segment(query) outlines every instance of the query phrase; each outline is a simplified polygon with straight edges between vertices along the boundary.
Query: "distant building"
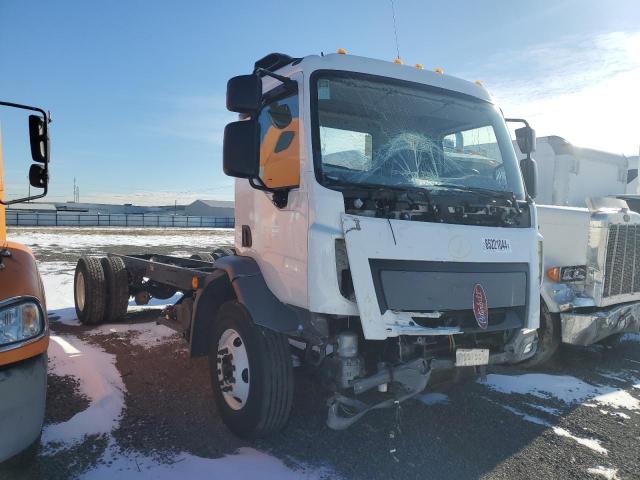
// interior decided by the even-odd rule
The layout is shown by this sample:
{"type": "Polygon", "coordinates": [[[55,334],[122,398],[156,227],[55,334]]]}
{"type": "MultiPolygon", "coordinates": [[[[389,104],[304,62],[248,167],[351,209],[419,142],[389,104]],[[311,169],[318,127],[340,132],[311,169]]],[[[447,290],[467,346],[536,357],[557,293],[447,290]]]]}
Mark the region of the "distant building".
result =
{"type": "Polygon", "coordinates": [[[55,204],[51,203],[39,202],[27,202],[23,203],[13,204],[8,206],[8,210],[23,212],[34,213],[56,213],[56,208],[55,204]]]}
{"type": "Polygon", "coordinates": [[[234,201],[203,200],[197,200],[185,207],[185,215],[192,216],[217,217],[219,218],[224,217],[234,217],[234,201]]]}
{"type": "Polygon", "coordinates": [[[138,215],[158,215],[195,216],[225,218],[234,218],[234,201],[197,200],[189,205],[140,206],[131,204],[110,204],[67,202],[34,202],[11,205],[10,210],[33,213],[49,213],[68,214],[115,215],[121,214],[138,215]]]}

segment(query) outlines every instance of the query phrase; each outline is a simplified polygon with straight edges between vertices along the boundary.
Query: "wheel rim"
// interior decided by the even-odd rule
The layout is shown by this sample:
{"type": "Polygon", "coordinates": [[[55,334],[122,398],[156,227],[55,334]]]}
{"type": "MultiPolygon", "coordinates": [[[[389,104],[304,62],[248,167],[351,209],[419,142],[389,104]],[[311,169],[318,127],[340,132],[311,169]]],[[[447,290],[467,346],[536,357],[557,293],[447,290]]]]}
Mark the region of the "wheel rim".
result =
{"type": "Polygon", "coordinates": [[[82,271],[79,271],[76,277],[75,285],[76,299],[77,305],[79,310],[83,312],[85,305],[85,288],[84,275],[82,271]]]}
{"type": "Polygon", "coordinates": [[[248,357],[244,341],[237,331],[233,329],[227,329],[223,333],[218,342],[217,363],[217,376],[219,385],[224,399],[228,406],[234,410],[239,410],[244,407],[248,399],[250,384],[249,366],[248,357]]]}

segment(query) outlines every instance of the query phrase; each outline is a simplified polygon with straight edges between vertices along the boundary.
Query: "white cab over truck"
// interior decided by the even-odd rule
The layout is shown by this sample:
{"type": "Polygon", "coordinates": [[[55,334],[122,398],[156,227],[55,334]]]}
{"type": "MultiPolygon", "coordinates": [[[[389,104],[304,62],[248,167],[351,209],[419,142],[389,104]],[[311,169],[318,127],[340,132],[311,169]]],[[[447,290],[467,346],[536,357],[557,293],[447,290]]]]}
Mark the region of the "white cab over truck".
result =
{"type": "MultiPolygon", "coordinates": [[[[237,177],[235,191],[235,250],[189,260],[152,254],[112,256],[105,259],[81,258],[76,279],[78,317],[88,324],[123,315],[113,305],[125,305],[129,294],[138,298],[184,292],[181,302],[164,313],[164,321],[183,332],[193,356],[209,355],[214,396],[223,419],[232,431],[243,436],[262,436],[283,427],[291,409],[293,389],[292,359],[315,369],[334,394],[330,401],[328,425],[343,429],[373,408],[391,406],[424,390],[434,370],[517,363],[535,354],[539,313],[541,246],[535,206],[535,164],[529,157],[519,165],[502,115],[483,86],[444,75],[393,63],[342,54],[296,58],[274,53],[256,62],[253,74],[231,78],[227,88],[227,109],[239,113],[241,119],[226,126],[223,153],[225,174],[237,177]],[[366,404],[363,393],[378,389],[384,396],[366,404]]],[[[536,138],[527,124],[517,132],[524,150],[531,150],[536,138]]]]}
{"type": "Polygon", "coordinates": [[[637,158],[574,146],[559,136],[550,136],[537,139],[536,160],[538,167],[538,220],[540,231],[544,239],[544,273],[541,294],[541,323],[537,354],[527,362],[531,366],[538,366],[550,360],[561,343],[584,346],[599,342],[614,345],[624,332],[640,332],[640,215],[632,211],[623,200],[603,197],[635,193],[637,182],[637,158]]]}

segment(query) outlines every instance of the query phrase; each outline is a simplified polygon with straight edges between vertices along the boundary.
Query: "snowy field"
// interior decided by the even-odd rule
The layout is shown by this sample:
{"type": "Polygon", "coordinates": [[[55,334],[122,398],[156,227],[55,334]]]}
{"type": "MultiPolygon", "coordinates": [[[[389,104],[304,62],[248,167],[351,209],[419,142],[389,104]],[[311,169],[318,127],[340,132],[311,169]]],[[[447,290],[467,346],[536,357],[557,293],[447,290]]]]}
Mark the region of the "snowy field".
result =
{"type": "Polygon", "coordinates": [[[448,391],[428,391],[399,409],[372,413],[345,432],[333,432],[324,426],[326,393],[298,372],[294,409],[289,426],[282,434],[257,442],[243,442],[227,432],[216,413],[208,382],[206,359],[189,359],[185,345],[173,331],[154,322],[161,306],[135,307],[132,303],[127,321],[89,329],[78,324],[73,305],[73,273],[76,258],[83,253],[162,251],[176,256],[211,251],[216,244],[232,242],[232,230],[186,230],[11,229],[11,238],[31,246],[38,259],[45,286],[52,333],[49,354],[50,380],[46,422],[38,455],[29,465],[0,470],[0,478],[165,479],[191,479],[452,478],[640,478],[640,335],[628,335],[616,351],[596,347],[563,351],[554,365],[540,373],[499,369],[474,382],[453,385],[448,391]]]}

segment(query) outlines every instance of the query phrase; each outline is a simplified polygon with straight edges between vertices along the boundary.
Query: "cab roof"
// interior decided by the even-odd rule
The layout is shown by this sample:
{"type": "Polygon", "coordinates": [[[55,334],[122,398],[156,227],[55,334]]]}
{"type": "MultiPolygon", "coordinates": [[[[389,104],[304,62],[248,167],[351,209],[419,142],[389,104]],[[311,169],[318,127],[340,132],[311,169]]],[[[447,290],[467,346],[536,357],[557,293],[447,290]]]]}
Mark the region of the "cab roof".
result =
{"type": "Polygon", "coordinates": [[[494,99],[484,86],[456,77],[407,65],[397,64],[393,62],[346,54],[311,55],[301,58],[295,58],[279,53],[272,53],[255,62],[255,69],[261,68],[287,76],[299,71],[310,74],[317,70],[341,70],[374,75],[413,82],[453,91],[478,98],[494,104],[494,99]]]}

